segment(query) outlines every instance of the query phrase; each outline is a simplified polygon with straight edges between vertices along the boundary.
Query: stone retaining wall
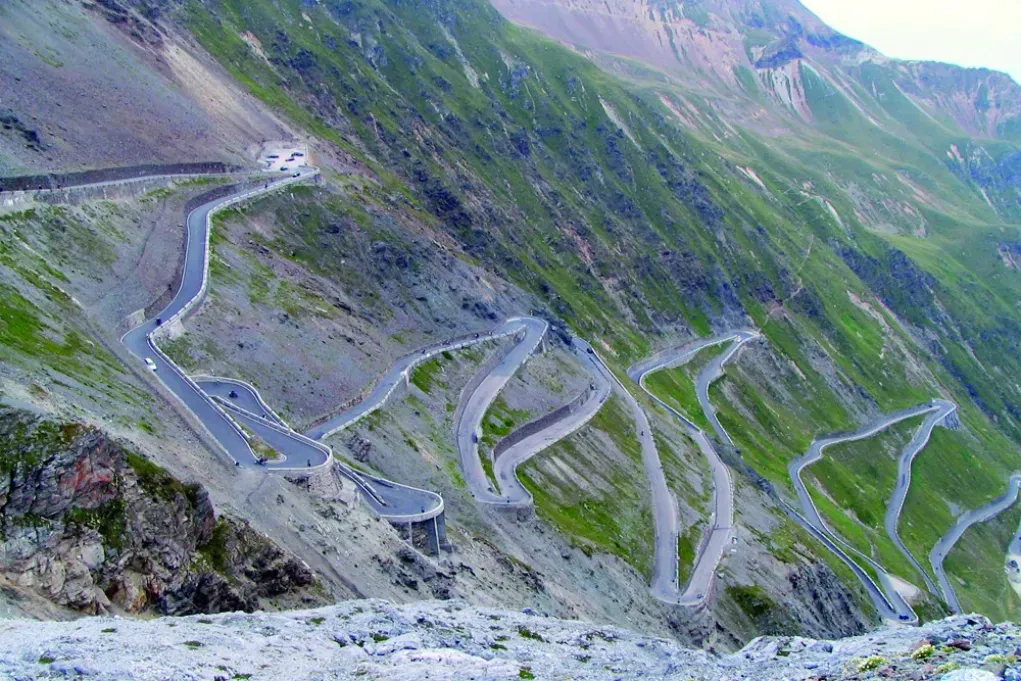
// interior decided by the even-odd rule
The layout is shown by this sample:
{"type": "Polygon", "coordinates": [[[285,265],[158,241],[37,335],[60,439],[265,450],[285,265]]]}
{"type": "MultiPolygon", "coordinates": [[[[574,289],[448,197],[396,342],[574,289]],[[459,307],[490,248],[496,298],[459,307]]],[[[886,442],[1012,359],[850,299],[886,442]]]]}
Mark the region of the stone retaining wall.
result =
{"type": "Polygon", "coordinates": [[[219,162],[199,162],[195,163],[151,164],[88,170],[66,173],[55,173],[8,177],[0,177],[0,192],[28,191],[33,190],[51,190],[80,185],[120,181],[148,176],[203,174],[222,174],[237,171],[238,167],[219,162]]]}
{"type": "Polygon", "coordinates": [[[575,412],[587,399],[591,391],[588,387],[568,403],[530,422],[523,425],[499,441],[493,448],[493,455],[494,461],[503,453],[523,440],[545,429],[558,421],[575,412]]]}

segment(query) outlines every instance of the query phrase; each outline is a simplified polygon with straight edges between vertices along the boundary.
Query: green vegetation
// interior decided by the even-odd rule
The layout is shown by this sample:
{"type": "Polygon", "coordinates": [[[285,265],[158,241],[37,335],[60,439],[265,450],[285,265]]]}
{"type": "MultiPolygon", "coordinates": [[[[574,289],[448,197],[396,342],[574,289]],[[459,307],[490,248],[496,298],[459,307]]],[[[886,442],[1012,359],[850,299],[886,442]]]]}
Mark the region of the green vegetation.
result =
{"type": "Polygon", "coordinates": [[[767,616],[776,608],[776,604],[770,599],[760,587],[753,586],[727,586],[727,593],[750,618],[755,619],[767,616]]]}
{"type": "Polygon", "coordinates": [[[442,374],[443,366],[447,360],[443,355],[439,355],[417,365],[412,372],[410,378],[411,383],[424,393],[431,394],[435,386],[442,389],[447,385],[438,377],[442,374]]]}
{"type": "Polygon", "coordinates": [[[280,453],[258,435],[252,434],[248,441],[249,445],[254,453],[260,457],[269,461],[273,461],[283,458],[280,453]]]}
{"type": "Polygon", "coordinates": [[[204,544],[197,547],[197,551],[209,564],[215,571],[225,576],[230,576],[230,554],[227,541],[232,534],[232,528],[229,522],[222,517],[217,520],[209,540],[204,544]]]}
{"type": "Polygon", "coordinates": [[[688,530],[678,536],[678,576],[680,584],[686,584],[694,567],[698,542],[704,529],[702,524],[695,524],[688,528],[688,530]]]}
{"type": "Polygon", "coordinates": [[[40,466],[46,459],[63,451],[88,432],[85,426],[73,423],[59,423],[47,420],[33,420],[0,408],[0,442],[3,446],[0,458],[0,475],[9,476],[14,471],[19,469],[30,472],[40,466]]]}
{"type": "Polygon", "coordinates": [[[603,551],[622,558],[647,577],[651,574],[653,554],[652,518],[648,495],[648,485],[642,465],[640,446],[634,424],[620,399],[615,396],[610,398],[587,426],[529,461],[519,469],[519,477],[535,499],[537,514],[579,544],[585,552],[603,551]],[[550,461],[556,461],[558,465],[545,465],[550,461]]]}
{"type": "Polygon", "coordinates": [[[767,634],[780,635],[797,633],[797,625],[786,610],[773,601],[763,589],[755,585],[737,585],[725,587],[727,596],[732,599],[743,613],[754,624],[754,630],[767,634]]]}
{"type": "Polygon", "coordinates": [[[490,450],[495,446],[498,441],[509,434],[516,428],[531,420],[533,415],[527,410],[513,409],[508,406],[502,395],[498,395],[487,411],[482,423],[482,436],[480,440],[480,445],[490,450]]]}
{"type": "Polygon", "coordinates": [[[524,626],[518,628],[518,633],[521,638],[538,641],[540,642],[544,642],[543,637],[538,633],[531,630],[524,626]]]}
{"type": "Polygon", "coordinates": [[[123,536],[126,526],[125,509],[123,499],[118,497],[91,509],[79,507],[70,508],[65,517],[67,523],[91,528],[97,531],[103,538],[103,545],[108,550],[112,549],[119,550],[123,548],[123,536]]]}
{"type": "Polygon", "coordinates": [[[869,656],[871,657],[863,658],[856,663],[855,667],[858,672],[866,672],[874,670],[885,664],[886,660],[880,656],[869,656]]]}
{"type": "Polygon", "coordinates": [[[195,483],[184,484],[170,475],[166,470],[139,454],[132,452],[126,452],[126,461],[137,477],[140,486],[149,494],[168,502],[175,502],[178,496],[183,496],[189,503],[192,508],[197,508],[201,486],[195,483]]]}
{"type": "MultiPolygon", "coordinates": [[[[897,475],[897,462],[904,449],[924,420],[924,415],[903,421],[868,439],[834,445],[824,450],[823,458],[804,471],[804,477],[826,521],[863,553],[871,556],[893,573],[920,586],[924,586],[921,576],[887,536],[884,521],[888,501],[895,487],[897,475]]],[[[927,552],[915,557],[924,562],[927,552]]],[[[918,456],[927,456],[932,453],[923,450],[918,456]]]]}
{"type": "Polygon", "coordinates": [[[707,429],[711,426],[698,401],[695,382],[698,373],[714,359],[728,348],[731,343],[723,343],[703,348],[686,363],[677,367],[661,370],[649,375],[645,382],[648,388],[658,397],[685,415],[701,428],[707,429]]]}
{"type": "Polygon", "coordinates": [[[499,440],[508,435],[516,428],[531,420],[533,415],[527,410],[512,409],[507,404],[502,395],[498,395],[491,404],[484,417],[481,424],[482,436],[479,442],[479,451],[482,464],[487,476],[495,489],[499,491],[500,487],[494,472],[493,450],[499,440]]]}
{"type": "Polygon", "coordinates": [[[976,524],[966,531],[945,560],[944,567],[965,612],[984,612],[995,621],[1018,621],[1021,617],[1021,598],[1008,581],[1005,568],[1006,550],[1013,536],[1021,531],[1021,505],[1017,504],[990,521],[976,524]]]}

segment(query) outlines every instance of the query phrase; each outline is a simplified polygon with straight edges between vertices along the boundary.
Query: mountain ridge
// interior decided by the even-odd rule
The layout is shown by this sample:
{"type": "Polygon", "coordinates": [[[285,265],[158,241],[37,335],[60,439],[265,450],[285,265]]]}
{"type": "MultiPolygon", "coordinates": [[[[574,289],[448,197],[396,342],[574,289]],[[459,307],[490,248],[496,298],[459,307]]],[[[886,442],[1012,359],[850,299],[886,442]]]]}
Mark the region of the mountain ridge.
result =
{"type": "Polygon", "coordinates": [[[509,19],[574,45],[643,60],[676,73],[682,80],[714,89],[722,84],[727,92],[740,91],[736,68],[748,68],[768,72],[802,61],[821,64],[852,74],[864,64],[893,67],[900,87],[936,111],[947,111],[964,130],[993,137],[1013,137],[1021,112],[1021,87],[1006,74],[989,69],[961,67],[947,63],[889,58],[861,42],[833,30],[798,1],[754,0],[699,0],[695,2],[613,2],[542,0],[495,0],[494,5],[509,19]]]}

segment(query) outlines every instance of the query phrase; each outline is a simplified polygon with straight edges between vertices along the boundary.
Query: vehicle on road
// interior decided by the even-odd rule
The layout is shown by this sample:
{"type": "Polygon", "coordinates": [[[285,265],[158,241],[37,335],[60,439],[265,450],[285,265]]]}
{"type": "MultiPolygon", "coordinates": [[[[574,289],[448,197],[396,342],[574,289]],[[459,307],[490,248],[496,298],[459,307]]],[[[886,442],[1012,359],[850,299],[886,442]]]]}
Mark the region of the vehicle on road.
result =
{"type": "Polygon", "coordinates": [[[477,433],[472,433],[472,442],[474,443],[478,443],[478,437],[477,433]]]}
{"type": "Polygon", "coordinates": [[[305,155],[301,152],[295,152],[291,155],[294,157],[302,157],[305,155]]]}
{"type": "Polygon", "coordinates": [[[146,357],[144,361],[147,367],[153,372],[157,371],[157,366],[152,358],[146,357]]]}
{"type": "Polygon", "coordinates": [[[286,171],[290,169],[286,166],[284,166],[279,169],[282,171],[286,171]]]}
{"type": "Polygon", "coordinates": [[[899,619],[903,621],[907,621],[911,619],[909,615],[905,614],[901,614],[900,616],[899,614],[899,619]]]}
{"type": "Polygon", "coordinates": [[[158,317],[157,317],[155,321],[156,326],[161,326],[162,324],[162,318],[158,317]]]}
{"type": "Polygon", "coordinates": [[[586,350],[588,354],[594,354],[594,352],[592,348],[590,347],[589,346],[586,350]]]}
{"type": "Polygon", "coordinates": [[[295,178],[300,177],[300,172],[294,172],[292,176],[293,177],[295,178]]]}
{"type": "Polygon", "coordinates": [[[275,159],[279,158],[279,155],[277,154],[272,154],[267,156],[268,159],[275,159]]]}
{"type": "Polygon", "coordinates": [[[228,395],[231,399],[236,399],[238,398],[238,394],[236,390],[231,390],[228,395]]]}

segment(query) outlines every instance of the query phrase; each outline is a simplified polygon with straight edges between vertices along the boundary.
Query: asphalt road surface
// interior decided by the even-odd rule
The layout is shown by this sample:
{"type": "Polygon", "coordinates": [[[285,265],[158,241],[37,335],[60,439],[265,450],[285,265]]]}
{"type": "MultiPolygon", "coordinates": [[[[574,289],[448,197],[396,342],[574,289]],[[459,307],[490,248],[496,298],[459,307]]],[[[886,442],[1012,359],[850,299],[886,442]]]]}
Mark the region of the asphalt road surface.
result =
{"type": "Polygon", "coordinates": [[[606,401],[612,389],[611,375],[595,357],[588,343],[575,337],[571,344],[571,349],[581,364],[587,369],[595,389],[588,390],[584,401],[577,409],[543,429],[523,439],[504,451],[494,462],[494,474],[499,485],[497,492],[503,499],[503,504],[509,506],[527,506],[533,503],[532,496],[517,477],[516,472],[521,465],[540,452],[572,434],[591,420],[606,401]]]}
{"type": "MultiPolygon", "coordinates": [[[[943,564],[946,557],[966,530],[975,524],[989,520],[1006,510],[1016,501],[1021,485],[1021,473],[1016,473],[1010,478],[1007,493],[982,507],[963,513],[947,534],[940,538],[930,553],[930,563],[940,585],[945,600],[954,612],[960,614],[962,610],[956,594],[945,572],[943,564]]],[[[1013,545],[1016,540],[1011,540],[1013,545]]]]}
{"type": "Polygon", "coordinates": [[[803,469],[819,460],[827,447],[840,443],[867,439],[896,423],[926,413],[932,413],[939,417],[927,419],[918,433],[905,450],[900,459],[898,479],[891,505],[897,504],[894,515],[898,517],[910,482],[910,475],[904,472],[920,449],[927,443],[932,429],[954,410],[954,405],[940,400],[884,416],[852,433],[827,437],[813,441],[807,453],[789,463],[789,472],[799,498],[803,520],[813,529],[816,536],[823,534],[831,540],[827,545],[832,549],[835,543],[847,549],[834,552],[860,576],[865,570],[848,554],[852,553],[870,565],[879,578],[882,588],[872,579],[862,580],[881,616],[887,619],[902,622],[917,622],[917,616],[896,590],[889,574],[883,567],[851,546],[829,527],[820,514],[802,478],[803,469]]]}
{"type": "Polygon", "coordinates": [[[537,347],[548,329],[548,325],[544,320],[528,317],[515,319],[514,333],[524,333],[522,338],[483,379],[463,404],[455,429],[456,442],[466,483],[473,496],[480,501],[492,504],[506,504],[507,500],[494,490],[482,465],[478,442],[481,438],[481,424],[490,405],[508,381],[537,347]]]}
{"type": "Polygon", "coordinates": [[[191,376],[201,390],[212,397],[219,398],[218,402],[232,404],[247,411],[282,425],[286,425],[283,421],[262,398],[256,389],[248,383],[235,379],[219,377],[199,376],[191,376]]]}
{"type": "Polygon", "coordinates": [[[954,403],[941,399],[933,400],[933,408],[903,451],[898,462],[898,471],[895,489],[887,506],[885,517],[885,528],[888,535],[902,553],[915,567],[926,583],[928,589],[934,596],[938,590],[928,573],[903,542],[899,533],[899,519],[910,487],[912,466],[915,457],[928,443],[933,429],[958,409],[954,403]]]}
{"type": "Polygon", "coordinates": [[[728,543],[733,522],[733,485],[730,471],[721,459],[706,434],[686,416],[649,391],[645,384],[647,376],[656,371],[680,364],[704,349],[718,344],[735,341],[728,351],[717,357],[697,375],[696,384],[699,399],[707,415],[715,414],[708,402],[708,386],[722,375],[725,362],[730,360],[743,344],[758,337],[759,333],[749,330],[737,330],[664,351],[631,367],[627,373],[650,397],[684,423],[691,435],[710,464],[714,490],[713,509],[708,536],[700,545],[693,570],[684,591],[680,590],[677,544],[680,531],[676,500],[668,489],[646,416],[636,401],[628,396],[649,442],[643,442],[643,454],[648,449],[655,457],[656,470],[650,472],[656,533],[656,556],[653,577],[652,591],[660,601],[687,606],[700,606],[711,592],[715,573],[728,543]]]}
{"type": "MultiPolygon", "coordinates": [[[[163,323],[176,323],[206,292],[208,280],[208,243],[209,215],[219,207],[306,179],[319,173],[315,168],[303,167],[259,188],[244,190],[199,206],[188,215],[185,261],[182,279],[175,297],[158,315],[125,334],[122,341],[140,361],[147,359],[153,362],[157,378],[193,414],[239,467],[278,470],[306,469],[322,465],[333,457],[330,448],[292,430],[262,399],[256,390],[247,383],[226,378],[200,377],[198,381],[191,379],[158,348],[157,339],[163,323]],[[260,463],[260,458],[253,452],[246,434],[257,435],[281,455],[280,459],[260,463]]],[[[366,502],[382,517],[399,520],[424,520],[443,511],[443,499],[435,493],[406,486],[360,472],[338,463],[342,471],[363,491],[366,502]]]]}
{"type": "MultiPolygon", "coordinates": [[[[157,320],[169,322],[181,316],[204,295],[207,284],[209,215],[216,209],[231,202],[265,193],[266,187],[245,190],[205,203],[187,215],[186,226],[187,231],[185,260],[181,282],[174,298],[157,316],[144,322],[124,335],[121,340],[128,349],[141,362],[148,358],[155,366],[157,379],[195,416],[229,456],[240,466],[251,467],[258,465],[258,461],[237,423],[160,350],[155,341],[160,325],[157,320]]],[[[317,174],[315,169],[305,169],[297,178],[289,176],[269,181],[270,189],[276,189],[317,174]]],[[[306,465],[304,461],[292,460],[289,465],[306,465]]],[[[315,463],[322,463],[321,456],[315,463]]]]}

